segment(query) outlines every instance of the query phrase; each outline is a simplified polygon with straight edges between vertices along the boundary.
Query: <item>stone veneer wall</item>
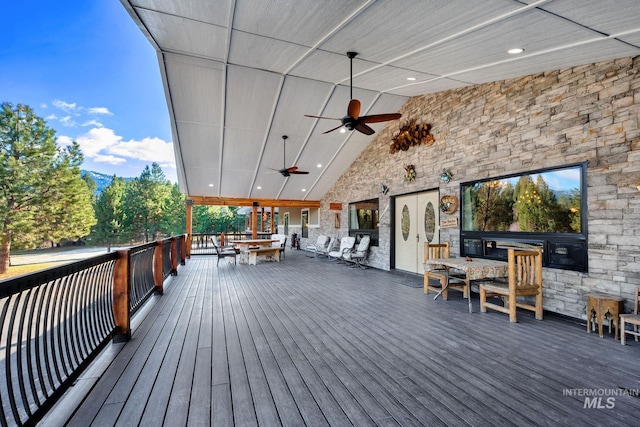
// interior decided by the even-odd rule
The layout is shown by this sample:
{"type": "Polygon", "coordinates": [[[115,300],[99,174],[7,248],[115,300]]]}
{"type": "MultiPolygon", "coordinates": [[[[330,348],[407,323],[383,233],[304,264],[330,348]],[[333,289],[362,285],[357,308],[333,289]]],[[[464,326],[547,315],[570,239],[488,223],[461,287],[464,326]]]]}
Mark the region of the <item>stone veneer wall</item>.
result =
{"type": "MultiPolygon", "coordinates": [[[[390,196],[437,188],[441,194],[459,195],[460,182],[579,162],[588,161],[588,251],[589,273],[544,268],[544,309],[585,319],[586,292],[602,291],[630,299],[635,286],[640,286],[640,192],[636,187],[640,182],[640,56],[537,74],[515,79],[473,86],[411,98],[401,109],[403,123],[410,118],[431,124],[436,143],[429,147],[412,147],[408,151],[389,154],[389,144],[401,121],[391,123],[376,135],[370,144],[322,199],[319,233],[347,235],[347,203],[379,197],[381,212],[390,203],[390,196]],[[334,211],[329,210],[329,202],[343,203],[341,230],[334,229],[334,211]],[[404,164],[415,164],[418,178],[412,183],[404,182],[404,164]],[[440,182],[439,175],[444,166],[452,171],[453,179],[447,184],[440,182]],[[382,182],[391,189],[386,197],[378,193],[382,182]]],[[[390,266],[390,211],[381,218],[379,247],[373,249],[369,262],[374,267],[388,270],[390,266]]],[[[441,229],[440,240],[451,242],[453,255],[459,255],[459,228],[441,229]]]]}

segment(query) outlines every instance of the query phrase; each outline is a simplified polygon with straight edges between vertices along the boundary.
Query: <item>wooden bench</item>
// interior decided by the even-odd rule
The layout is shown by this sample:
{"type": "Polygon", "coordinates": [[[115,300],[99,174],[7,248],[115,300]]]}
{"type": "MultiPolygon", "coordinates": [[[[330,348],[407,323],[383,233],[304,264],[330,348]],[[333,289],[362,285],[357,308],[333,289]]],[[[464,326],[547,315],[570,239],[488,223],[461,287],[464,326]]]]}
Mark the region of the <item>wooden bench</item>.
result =
{"type": "Polygon", "coordinates": [[[251,248],[248,250],[249,256],[248,265],[257,265],[257,256],[268,256],[273,258],[276,262],[280,261],[280,247],[268,247],[264,248],[251,248]]]}

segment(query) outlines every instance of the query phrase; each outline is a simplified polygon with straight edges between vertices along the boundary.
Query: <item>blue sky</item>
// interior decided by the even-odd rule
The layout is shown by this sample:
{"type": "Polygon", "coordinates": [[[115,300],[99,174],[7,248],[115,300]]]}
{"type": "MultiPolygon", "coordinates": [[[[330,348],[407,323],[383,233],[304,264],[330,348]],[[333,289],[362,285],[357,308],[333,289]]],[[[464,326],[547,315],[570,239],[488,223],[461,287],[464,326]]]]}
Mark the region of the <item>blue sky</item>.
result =
{"type": "Polygon", "coordinates": [[[145,165],[158,162],[168,178],[176,182],[176,174],[170,123],[158,63],[157,54],[118,0],[66,0],[62,1],[38,0],[3,2],[0,12],[0,26],[3,36],[0,45],[0,102],[6,102],[27,104],[55,130],[59,145],[64,145],[74,140],[79,143],[85,157],[84,169],[127,177],[139,176],[145,165]]]}

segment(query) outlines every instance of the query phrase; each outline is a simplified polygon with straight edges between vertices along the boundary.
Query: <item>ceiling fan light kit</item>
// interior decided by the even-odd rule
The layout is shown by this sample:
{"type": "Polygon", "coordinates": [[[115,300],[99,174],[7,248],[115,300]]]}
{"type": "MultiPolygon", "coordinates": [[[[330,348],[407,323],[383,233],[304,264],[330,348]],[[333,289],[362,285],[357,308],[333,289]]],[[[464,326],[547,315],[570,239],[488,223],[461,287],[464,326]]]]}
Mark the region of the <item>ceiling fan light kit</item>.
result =
{"type": "Polygon", "coordinates": [[[361,104],[359,100],[353,98],[353,59],[358,54],[351,51],[346,53],[350,60],[350,100],[347,109],[347,114],[341,118],[335,118],[311,115],[304,115],[308,117],[321,119],[340,120],[342,124],[324,132],[324,134],[332,132],[343,127],[351,131],[356,130],[366,135],[371,135],[376,132],[366,123],[376,123],[399,119],[402,115],[398,113],[378,114],[374,115],[360,116],[361,104]]]}

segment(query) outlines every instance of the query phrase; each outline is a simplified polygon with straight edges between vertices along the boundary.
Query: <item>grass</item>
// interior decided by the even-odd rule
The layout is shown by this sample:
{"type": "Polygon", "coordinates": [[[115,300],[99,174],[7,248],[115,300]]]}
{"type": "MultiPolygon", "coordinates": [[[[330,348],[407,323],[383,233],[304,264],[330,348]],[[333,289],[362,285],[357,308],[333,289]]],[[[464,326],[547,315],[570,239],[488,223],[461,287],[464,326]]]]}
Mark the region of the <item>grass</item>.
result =
{"type": "Polygon", "coordinates": [[[23,265],[10,266],[8,272],[0,275],[0,280],[2,280],[21,275],[57,266],[58,265],[66,263],[65,261],[59,261],[57,262],[39,263],[23,265]]]}

